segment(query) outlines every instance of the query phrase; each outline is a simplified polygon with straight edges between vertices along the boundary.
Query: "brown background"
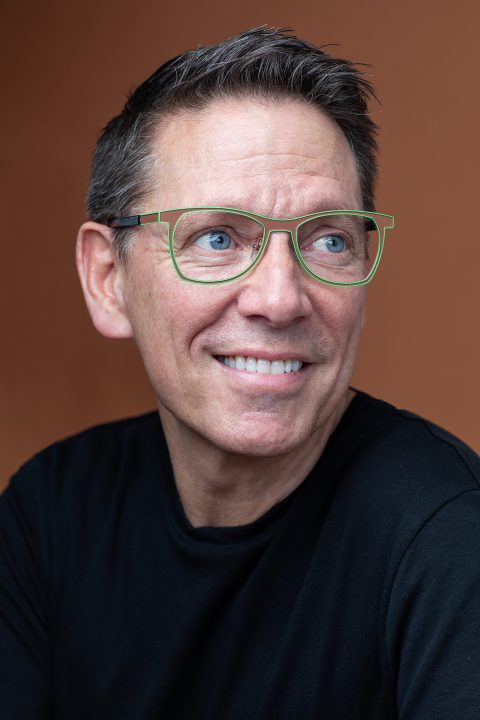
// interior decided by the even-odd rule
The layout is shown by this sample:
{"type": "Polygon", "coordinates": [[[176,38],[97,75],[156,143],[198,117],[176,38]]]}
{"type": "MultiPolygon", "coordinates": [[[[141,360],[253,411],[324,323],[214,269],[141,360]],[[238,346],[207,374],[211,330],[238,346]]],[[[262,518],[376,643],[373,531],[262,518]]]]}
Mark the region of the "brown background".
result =
{"type": "Polygon", "coordinates": [[[480,154],[479,49],[480,4],[475,0],[388,3],[371,0],[316,1],[246,0],[237,4],[208,0],[190,5],[158,2],[52,0],[40,3],[6,2],[2,14],[2,199],[1,283],[2,339],[0,386],[0,487],[19,464],[48,443],[96,423],[148,410],[155,405],[139,359],[130,341],[108,341],[95,332],[84,307],[74,265],[74,240],[84,216],[83,201],[87,185],[90,154],[100,128],[120,109],[128,91],[170,57],[202,43],[216,42],[249,27],[262,24],[292,27],[297,34],[318,44],[337,42],[334,54],[373,64],[371,74],[383,104],[372,109],[382,127],[378,210],[397,215],[397,228],[389,235],[380,271],[369,291],[368,321],[354,383],[357,387],[432,419],[480,450],[480,430],[478,421],[480,352],[478,298],[480,270],[480,242],[478,228],[480,154]]]}

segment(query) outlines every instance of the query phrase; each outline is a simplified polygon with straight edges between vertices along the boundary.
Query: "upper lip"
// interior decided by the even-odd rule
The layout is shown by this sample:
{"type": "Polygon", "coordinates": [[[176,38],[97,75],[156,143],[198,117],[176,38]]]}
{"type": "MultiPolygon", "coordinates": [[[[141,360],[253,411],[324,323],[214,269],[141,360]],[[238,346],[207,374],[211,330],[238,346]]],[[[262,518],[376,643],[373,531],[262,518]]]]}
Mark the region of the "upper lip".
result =
{"type": "Polygon", "coordinates": [[[281,350],[273,352],[262,350],[245,349],[237,350],[228,349],[212,353],[216,356],[233,357],[237,356],[252,357],[270,361],[283,359],[284,360],[298,360],[304,363],[311,362],[302,355],[295,351],[281,350]]]}

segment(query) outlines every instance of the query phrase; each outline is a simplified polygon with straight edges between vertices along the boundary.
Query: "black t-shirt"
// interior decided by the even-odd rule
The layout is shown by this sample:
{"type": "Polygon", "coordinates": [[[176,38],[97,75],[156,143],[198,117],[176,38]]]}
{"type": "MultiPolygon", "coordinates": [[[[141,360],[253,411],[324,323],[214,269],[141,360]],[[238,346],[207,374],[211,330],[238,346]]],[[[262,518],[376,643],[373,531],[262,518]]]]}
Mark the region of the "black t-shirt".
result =
{"type": "Polygon", "coordinates": [[[314,469],[289,496],[254,522],[239,527],[192,527],[184,513],[177,491],[158,413],[100,426],[47,448],[22,468],[0,498],[0,719],[5,720],[246,720],[478,720],[480,716],[480,460],[466,445],[431,423],[358,392],[339,423],[314,469]]]}

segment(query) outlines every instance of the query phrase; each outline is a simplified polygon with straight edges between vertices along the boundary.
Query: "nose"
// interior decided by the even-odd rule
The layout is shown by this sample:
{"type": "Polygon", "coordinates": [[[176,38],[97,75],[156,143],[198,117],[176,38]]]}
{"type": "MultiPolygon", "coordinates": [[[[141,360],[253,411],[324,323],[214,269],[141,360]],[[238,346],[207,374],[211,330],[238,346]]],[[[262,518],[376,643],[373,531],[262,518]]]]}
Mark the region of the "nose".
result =
{"type": "Polygon", "coordinates": [[[273,327],[284,327],[295,321],[307,316],[311,310],[311,305],[307,292],[308,276],[300,266],[296,257],[291,238],[290,232],[271,231],[267,240],[267,247],[259,263],[252,272],[243,279],[237,305],[240,313],[245,316],[258,316],[267,319],[273,327]]]}

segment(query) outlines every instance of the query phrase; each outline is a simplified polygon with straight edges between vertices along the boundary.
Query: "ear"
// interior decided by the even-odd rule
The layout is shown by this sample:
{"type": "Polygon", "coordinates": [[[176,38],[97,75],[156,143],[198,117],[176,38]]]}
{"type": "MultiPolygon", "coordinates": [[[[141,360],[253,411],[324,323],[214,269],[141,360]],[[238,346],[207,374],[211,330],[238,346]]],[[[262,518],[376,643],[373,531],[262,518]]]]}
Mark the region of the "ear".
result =
{"type": "Polygon", "coordinates": [[[111,229],[105,225],[89,221],[81,226],[77,236],[76,253],[76,263],[86,303],[94,325],[101,334],[110,338],[125,338],[132,337],[132,329],[126,311],[124,299],[124,292],[125,270],[113,247],[113,234],[111,229]]]}

